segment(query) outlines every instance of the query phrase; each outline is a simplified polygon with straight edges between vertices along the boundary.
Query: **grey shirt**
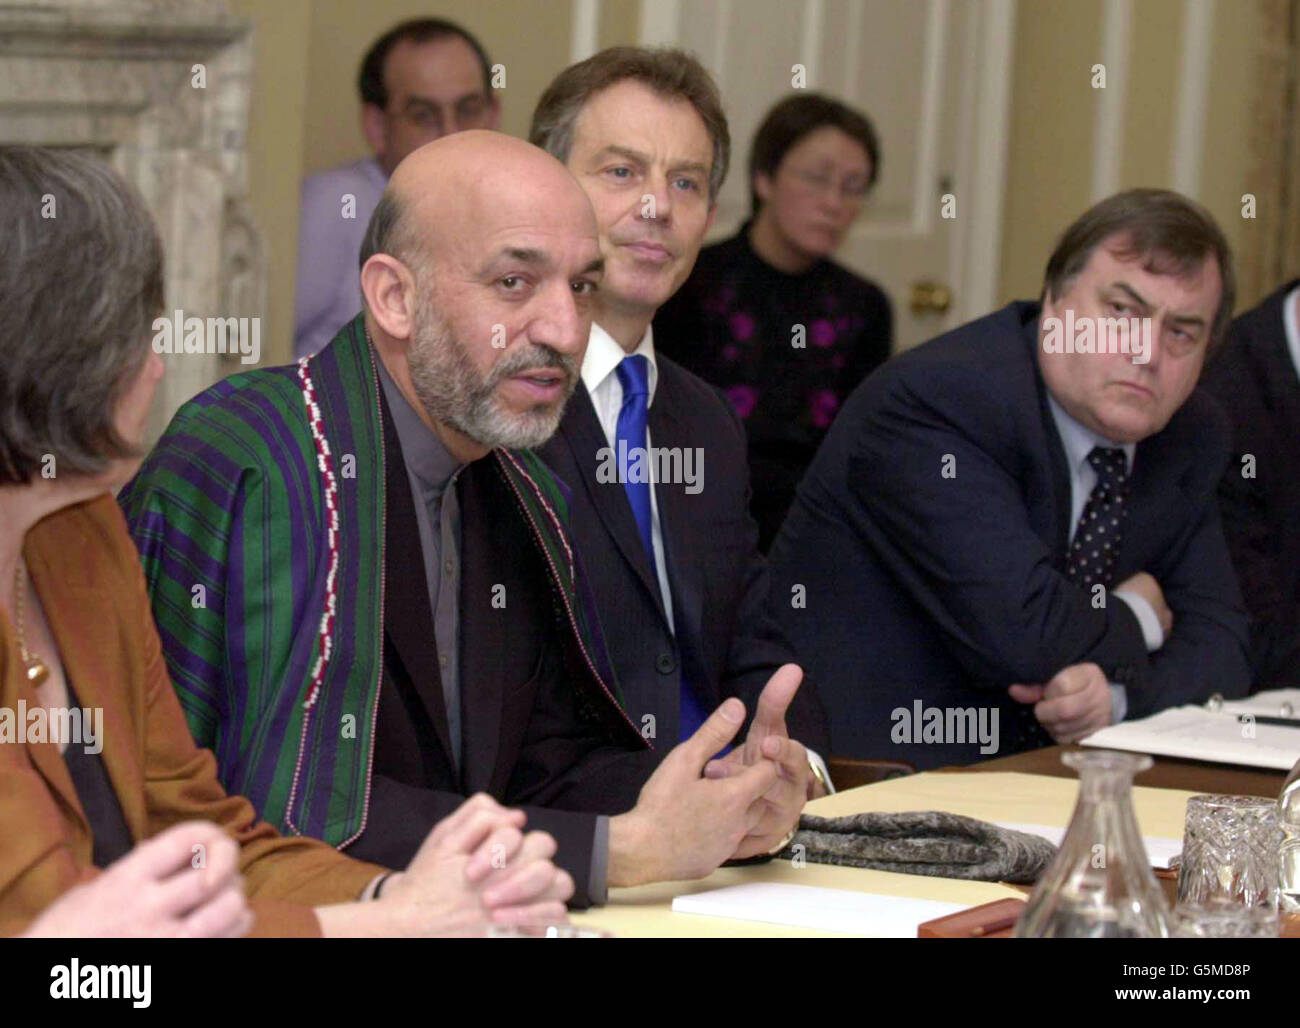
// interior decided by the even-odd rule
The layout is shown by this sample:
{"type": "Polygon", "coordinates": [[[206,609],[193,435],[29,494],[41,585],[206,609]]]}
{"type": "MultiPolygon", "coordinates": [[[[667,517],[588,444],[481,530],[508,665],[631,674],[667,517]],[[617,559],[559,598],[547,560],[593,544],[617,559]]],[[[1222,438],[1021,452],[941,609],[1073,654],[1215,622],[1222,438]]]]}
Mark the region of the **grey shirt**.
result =
{"type": "MultiPolygon", "coordinates": [[[[461,766],[462,739],[459,670],[459,589],[461,542],[460,510],[454,484],[466,464],[457,461],[413,409],[376,354],[379,378],[399,441],[411,485],[423,556],[450,739],[457,768],[461,766]]],[[[588,895],[596,905],[606,902],[610,819],[602,814],[596,821],[588,895]]]]}
{"type": "Polygon", "coordinates": [[[456,768],[460,768],[462,743],[459,674],[459,638],[460,512],[454,484],[465,464],[457,460],[443,445],[402,394],[381,360],[376,359],[379,377],[396,430],[411,485],[425,569],[449,733],[456,768]]]}

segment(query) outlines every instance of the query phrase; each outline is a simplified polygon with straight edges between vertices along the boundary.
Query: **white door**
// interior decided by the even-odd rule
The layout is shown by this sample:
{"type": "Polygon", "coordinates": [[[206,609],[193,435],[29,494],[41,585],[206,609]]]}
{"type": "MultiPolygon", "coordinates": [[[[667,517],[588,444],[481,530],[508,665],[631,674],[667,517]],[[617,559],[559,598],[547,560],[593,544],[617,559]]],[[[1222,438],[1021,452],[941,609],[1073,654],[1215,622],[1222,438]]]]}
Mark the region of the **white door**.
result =
{"type": "Polygon", "coordinates": [[[896,348],[906,348],[992,309],[996,296],[1016,0],[642,0],[641,42],[678,45],[695,52],[720,82],[733,140],[732,169],[721,195],[714,239],[730,235],[748,214],[747,160],[751,137],[770,105],[790,93],[801,68],[806,89],[826,92],[869,113],[881,140],[881,172],[863,214],[837,259],[885,288],[894,306],[896,348]]]}

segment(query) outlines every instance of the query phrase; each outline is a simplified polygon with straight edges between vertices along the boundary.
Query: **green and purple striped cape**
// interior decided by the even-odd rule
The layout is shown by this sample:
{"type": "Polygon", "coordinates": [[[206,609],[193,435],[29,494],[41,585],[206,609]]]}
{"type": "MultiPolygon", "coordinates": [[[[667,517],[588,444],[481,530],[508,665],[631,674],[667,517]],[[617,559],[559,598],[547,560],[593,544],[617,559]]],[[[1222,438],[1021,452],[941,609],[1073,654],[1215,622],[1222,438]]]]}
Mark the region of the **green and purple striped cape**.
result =
{"type": "MultiPolygon", "coordinates": [[[[228,378],[184,404],[119,500],[140,553],[167,664],[195,740],[214,751],[226,790],[249,797],[264,818],[286,830],[346,846],[365,829],[381,670],[385,531],[385,459],[375,359],[360,315],[304,365],[255,370],[228,378]],[[332,468],[337,510],[337,573],[331,577],[324,448],[332,468]],[[309,705],[312,678],[322,651],[322,620],[331,588],[335,598],[319,690],[309,705]],[[319,413],[315,438],[305,397],[308,383],[319,413]]],[[[586,678],[573,684],[594,698],[615,739],[642,749],[645,744],[623,711],[591,595],[577,567],[566,531],[568,505],[564,486],[531,451],[494,451],[486,456],[512,488],[522,515],[544,556],[558,601],[586,667],[586,678]]]]}

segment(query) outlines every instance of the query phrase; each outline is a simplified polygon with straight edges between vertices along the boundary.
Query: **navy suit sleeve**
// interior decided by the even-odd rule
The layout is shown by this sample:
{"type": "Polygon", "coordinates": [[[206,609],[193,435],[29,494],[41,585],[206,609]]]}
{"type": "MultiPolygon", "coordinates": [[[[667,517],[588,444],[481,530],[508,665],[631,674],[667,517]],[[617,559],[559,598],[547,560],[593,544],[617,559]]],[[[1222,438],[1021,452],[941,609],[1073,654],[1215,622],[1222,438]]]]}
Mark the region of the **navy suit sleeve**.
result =
{"type": "Polygon", "coordinates": [[[1147,660],[1140,625],[1125,603],[1109,603],[1097,609],[1088,595],[1053,566],[1052,553],[1029,521],[1015,421],[1026,412],[962,369],[956,374],[913,364],[909,373],[874,378],[864,387],[878,392],[849,462],[849,517],[899,583],[928,614],[976,685],[999,691],[1014,683],[1044,683],[1065,666],[1091,661],[1105,668],[1147,660]]]}
{"type": "Polygon", "coordinates": [[[1233,428],[1231,454],[1218,488],[1220,514],[1229,551],[1250,614],[1255,678],[1271,687],[1285,682],[1287,677],[1300,675],[1300,638],[1293,629],[1297,622],[1296,602],[1288,597],[1283,578],[1284,568],[1278,557],[1281,548],[1269,511],[1269,496],[1279,491],[1267,483],[1271,475],[1291,473],[1283,458],[1270,459],[1285,442],[1276,435],[1276,416],[1267,412],[1259,387],[1241,352],[1246,340],[1234,339],[1207,370],[1204,385],[1230,416],[1233,428]],[[1244,456],[1254,454],[1257,464],[1251,477],[1244,474],[1244,456]]]}
{"type": "MultiPolygon", "coordinates": [[[[795,662],[793,649],[785,638],[768,605],[769,587],[769,568],[767,560],[758,548],[758,525],[750,513],[750,491],[743,424],[730,404],[718,394],[732,421],[739,440],[738,472],[745,477],[744,520],[749,558],[741,584],[734,629],[728,649],[725,668],[720,684],[721,697],[736,696],[745,703],[747,714],[746,731],[756,709],[759,696],[770,677],[782,664],[795,662]]],[[[806,676],[787,712],[786,723],[789,736],[826,758],[830,753],[830,736],[826,715],[814,682],[806,676]]]]}
{"type": "MultiPolygon", "coordinates": [[[[399,870],[405,869],[434,826],[465,802],[465,797],[452,793],[413,786],[377,774],[373,776],[367,829],[346,852],[350,856],[399,870]]],[[[585,908],[593,903],[590,888],[596,815],[524,806],[527,831],[547,831],[557,840],[557,850],[554,863],[569,873],[575,882],[575,892],[568,905],[574,908],[585,908]]]]}
{"type": "MultiPolygon", "coordinates": [[[[1248,626],[1210,481],[1204,493],[1188,498],[1193,515],[1178,538],[1148,571],[1158,580],[1174,618],[1174,626],[1161,649],[1152,654],[1145,679],[1128,688],[1129,717],[1140,717],[1174,705],[1201,702],[1216,692],[1228,698],[1246,695],[1251,681],[1248,626]]],[[[1226,448],[1222,447],[1203,463],[1216,480],[1226,460],[1226,448]]]]}

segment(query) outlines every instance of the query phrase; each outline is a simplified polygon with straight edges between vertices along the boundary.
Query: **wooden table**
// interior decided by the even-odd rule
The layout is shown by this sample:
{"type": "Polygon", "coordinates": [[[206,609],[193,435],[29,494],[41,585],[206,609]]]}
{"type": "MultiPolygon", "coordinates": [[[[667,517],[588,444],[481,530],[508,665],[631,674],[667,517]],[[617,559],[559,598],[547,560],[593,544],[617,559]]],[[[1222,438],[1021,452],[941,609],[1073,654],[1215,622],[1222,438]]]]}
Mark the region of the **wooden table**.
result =
{"type": "MultiPolygon", "coordinates": [[[[756,866],[723,868],[701,881],[660,883],[631,889],[612,889],[609,905],[573,916],[574,923],[610,931],[621,937],[748,936],[781,937],[828,934],[789,926],[672,913],[673,896],[750,882],[770,881],[947,901],[968,905],[1024,895],[1023,888],[1002,883],[970,882],[812,864],[798,870],[785,860],[756,866]]],[[[867,810],[945,809],[983,819],[1064,826],[1068,821],[1077,790],[1074,772],[1060,762],[1061,746],[973,765],[895,779],[850,790],[813,802],[808,812],[831,816],[867,810]],[[998,773],[999,779],[975,779],[971,773],[998,773]]],[[[1285,777],[1281,772],[1251,771],[1195,762],[1156,758],[1154,769],[1137,777],[1134,805],[1141,831],[1147,835],[1180,838],[1186,801],[1191,793],[1230,793],[1276,796],[1285,777]]],[[[1168,892],[1175,882],[1162,882],[1168,892]]]]}
{"type": "MultiPolygon", "coordinates": [[[[1284,772],[1261,769],[1246,769],[1210,763],[1154,756],[1152,769],[1136,776],[1135,785],[1187,790],[1192,792],[1277,797],[1286,776],[1284,772]]],[[[1053,746],[960,768],[945,768],[944,771],[1010,771],[1070,778],[1075,777],[1075,772],[1060,761],[1062,752],[1086,749],[1078,746],[1053,746]]]]}

